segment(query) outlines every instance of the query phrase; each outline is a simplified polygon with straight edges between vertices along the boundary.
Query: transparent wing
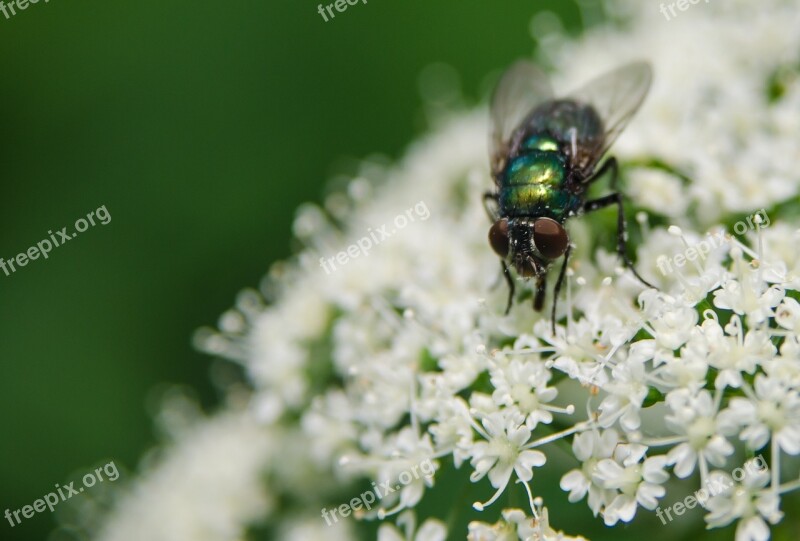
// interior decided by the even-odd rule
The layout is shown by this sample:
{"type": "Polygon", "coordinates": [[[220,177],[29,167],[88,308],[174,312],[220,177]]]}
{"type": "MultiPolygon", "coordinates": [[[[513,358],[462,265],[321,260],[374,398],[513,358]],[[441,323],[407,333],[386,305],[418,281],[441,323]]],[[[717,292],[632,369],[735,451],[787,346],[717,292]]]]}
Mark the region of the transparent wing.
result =
{"type": "Polygon", "coordinates": [[[490,156],[493,177],[496,179],[504,164],[509,152],[512,136],[525,118],[535,107],[544,102],[553,98],[552,88],[546,75],[532,63],[527,61],[517,61],[503,74],[491,98],[490,113],[491,117],[490,156]]]}
{"type": "Polygon", "coordinates": [[[638,61],[620,67],[592,80],[576,91],[569,95],[568,99],[591,105],[602,119],[604,127],[603,136],[591,142],[590,148],[585,148],[581,154],[586,158],[585,163],[578,164],[583,168],[593,168],[625,128],[641,105],[649,89],[652,78],[652,71],[648,62],[638,61]]]}

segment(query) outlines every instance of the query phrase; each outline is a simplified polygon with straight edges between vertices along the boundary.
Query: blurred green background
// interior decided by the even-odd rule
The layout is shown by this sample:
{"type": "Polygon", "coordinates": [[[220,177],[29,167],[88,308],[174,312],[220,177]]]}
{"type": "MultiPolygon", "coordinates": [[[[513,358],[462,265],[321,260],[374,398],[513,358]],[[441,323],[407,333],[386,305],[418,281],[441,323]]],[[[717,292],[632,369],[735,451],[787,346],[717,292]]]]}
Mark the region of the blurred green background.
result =
{"type": "MultiPolygon", "coordinates": [[[[432,62],[447,62],[460,76],[467,104],[480,100],[487,76],[534,49],[529,28],[533,13],[551,9],[574,32],[583,24],[576,3],[559,0],[412,0],[359,4],[325,24],[312,0],[247,1],[89,2],[51,0],[33,5],[9,19],[0,14],[0,120],[1,132],[0,258],[10,259],[55,231],[105,204],[112,218],[9,276],[0,273],[0,410],[3,416],[0,455],[0,512],[28,505],[71,476],[113,459],[120,468],[134,469],[143,452],[156,441],[145,401],[161,383],[178,383],[195,387],[204,406],[213,407],[217,399],[207,373],[213,360],[191,349],[191,335],[197,327],[214,323],[242,287],[256,285],[270,263],[290,255],[290,229],[295,206],[306,200],[320,200],[326,180],[336,173],[343,157],[360,157],[376,152],[395,157],[426,127],[418,85],[419,73],[432,62]]],[[[0,539],[45,540],[56,522],[46,511],[13,528],[2,518],[0,539]]]]}

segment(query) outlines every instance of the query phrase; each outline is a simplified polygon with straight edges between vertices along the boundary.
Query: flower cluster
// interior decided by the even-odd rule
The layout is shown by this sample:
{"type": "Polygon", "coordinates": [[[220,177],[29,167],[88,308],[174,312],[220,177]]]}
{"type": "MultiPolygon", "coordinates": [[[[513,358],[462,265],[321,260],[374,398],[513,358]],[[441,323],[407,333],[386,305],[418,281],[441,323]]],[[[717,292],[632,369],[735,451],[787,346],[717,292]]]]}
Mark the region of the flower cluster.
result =
{"type": "MultiPolygon", "coordinates": [[[[438,471],[388,494],[373,508],[355,512],[357,519],[382,521],[378,539],[440,540],[467,535],[475,541],[571,539],[552,527],[536,476],[552,467],[569,502],[582,502],[609,527],[656,510],[677,479],[691,478],[702,487],[726,475],[726,488],[703,501],[708,528],[737,523],[737,539],[765,540],[782,517],[781,498],[800,486],[796,457],[800,454],[800,264],[797,211],[800,116],[800,12],[788,1],[710,3],[666,24],[654,6],[632,1],[608,1],[609,11],[626,24],[599,26],[576,41],[561,34],[537,35],[560,79],[579,82],[634,53],[649,57],[656,73],[655,86],[643,109],[614,150],[623,163],[641,234],[636,250],[639,270],[660,289],[647,289],[619,264],[609,236],[593,235],[602,219],[589,216],[568,222],[575,253],[568,270],[555,334],[548,320],[523,303],[506,316],[498,262],[486,243],[488,224],[479,197],[489,184],[484,111],[455,114],[431,136],[414,144],[398,166],[366,161],[344,192],[299,211],[294,232],[306,247],[293,261],[274,266],[259,293],[245,290],[214,332],[200,333],[200,347],[240,363],[252,387],[251,407],[243,415],[258,423],[267,439],[285,447],[259,466],[271,497],[304,503],[287,523],[265,506],[261,519],[274,522],[287,538],[353,538],[352,525],[344,521],[329,529],[307,509],[333,491],[319,486],[363,478],[395,485],[400,473],[428,459],[438,471]],[[350,243],[422,199],[430,210],[430,221],[412,223],[372,252],[329,275],[321,271],[318,258],[350,243]],[[657,271],[658,256],[672,256],[697,243],[709,226],[728,223],[757,208],[768,209],[772,224],[739,237],[728,235],[708,253],[666,276],[657,271]],[[478,501],[464,501],[465,491],[448,496],[454,513],[480,515],[462,531],[447,531],[444,515],[418,524],[414,512],[423,510],[444,474],[460,476],[483,492],[478,501]],[[768,472],[735,480],[728,473],[759,452],[768,455],[768,472]],[[502,509],[511,494],[523,494],[527,504],[502,509]],[[558,457],[558,447],[570,451],[570,461],[558,457]]],[[[127,508],[140,520],[147,506],[138,503],[127,508]]],[[[217,539],[236,539],[229,527],[217,539]]]]}

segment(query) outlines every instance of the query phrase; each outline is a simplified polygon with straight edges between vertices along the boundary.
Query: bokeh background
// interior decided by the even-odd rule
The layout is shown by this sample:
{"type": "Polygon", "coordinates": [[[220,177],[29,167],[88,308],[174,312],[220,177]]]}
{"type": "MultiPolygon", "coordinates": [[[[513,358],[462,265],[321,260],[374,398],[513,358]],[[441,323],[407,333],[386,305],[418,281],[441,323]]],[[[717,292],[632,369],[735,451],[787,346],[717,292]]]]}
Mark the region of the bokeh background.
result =
{"type": "MultiPolygon", "coordinates": [[[[324,23],[313,0],[88,2],[52,0],[33,5],[9,19],[0,14],[0,179],[0,257],[10,258],[104,204],[113,218],[108,225],[95,227],[8,277],[0,272],[0,413],[0,513],[27,505],[73,477],[111,460],[129,472],[156,439],[148,405],[166,384],[190,385],[204,406],[211,409],[218,400],[208,374],[214,360],[193,350],[190,339],[195,328],[214,323],[242,287],[256,285],[270,264],[291,254],[291,222],[298,203],[321,200],[326,182],[347,167],[347,161],[375,153],[396,157],[428,124],[421,94],[431,90],[420,75],[443,63],[453,68],[467,106],[483,99],[492,76],[517,57],[532,53],[531,18],[537,11],[552,11],[572,33],[590,22],[593,6],[562,0],[392,0],[369,0],[324,23]]],[[[13,528],[0,516],[0,540],[45,540],[57,522],[47,510],[13,528]]]]}

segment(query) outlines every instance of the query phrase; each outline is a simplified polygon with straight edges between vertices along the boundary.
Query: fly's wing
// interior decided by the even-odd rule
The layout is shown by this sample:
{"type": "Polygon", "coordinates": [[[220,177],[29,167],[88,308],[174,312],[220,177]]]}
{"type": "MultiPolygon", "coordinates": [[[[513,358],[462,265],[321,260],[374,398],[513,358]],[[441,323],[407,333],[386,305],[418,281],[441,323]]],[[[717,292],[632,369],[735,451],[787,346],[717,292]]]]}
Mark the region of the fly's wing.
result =
{"type": "MultiPolygon", "coordinates": [[[[584,170],[591,171],[628,124],[642,103],[649,89],[652,78],[652,71],[648,62],[639,61],[624,65],[592,80],[567,97],[583,104],[591,105],[602,121],[604,127],[602,136],[586,142],[587,148],[581,148],[574,158],[580,158],[581,163],[573,164],[584,170]]],[[[578,132],[581,133],[581,127],[577,126],[578,132]]]]}
{"type": "Polygon", "coordinates": [[[546,75],[532,63],[527,61],[516,61],[503,75],[492,95],[490,109],[491,123],[490,146],[490,155],[492,175],[496,182],[511,149],[512,137],[523,121],[533,109],[542,103],[553,98],[553,91],[546,75]]]}

